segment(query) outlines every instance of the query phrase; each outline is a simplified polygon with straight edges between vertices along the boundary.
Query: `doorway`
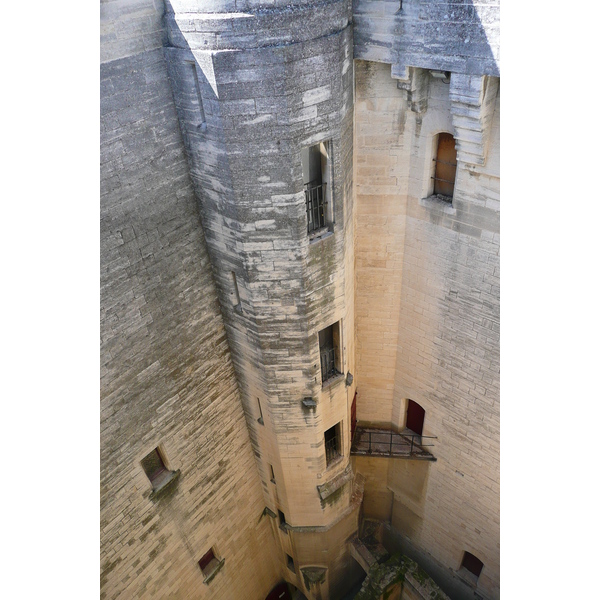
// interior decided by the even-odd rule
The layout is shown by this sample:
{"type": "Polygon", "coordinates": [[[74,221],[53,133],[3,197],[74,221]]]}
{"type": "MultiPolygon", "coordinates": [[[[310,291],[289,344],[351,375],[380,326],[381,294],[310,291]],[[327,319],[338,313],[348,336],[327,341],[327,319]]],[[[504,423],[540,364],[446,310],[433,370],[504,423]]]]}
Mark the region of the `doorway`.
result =
{"type": "Polygon", "coordinates": [[[425,412],[425,410],[417,403],[409,399],[408,402],[406,422],[406,427],[416,434],[422,436],[425,412]]]}
{"type": "Polygon", "coordinates": [[[275,587],[271,591],[268,595],[265,600],[292,600],[292,596],[289,589],[289,584],[285,581],[280,583],[275,587]]]}

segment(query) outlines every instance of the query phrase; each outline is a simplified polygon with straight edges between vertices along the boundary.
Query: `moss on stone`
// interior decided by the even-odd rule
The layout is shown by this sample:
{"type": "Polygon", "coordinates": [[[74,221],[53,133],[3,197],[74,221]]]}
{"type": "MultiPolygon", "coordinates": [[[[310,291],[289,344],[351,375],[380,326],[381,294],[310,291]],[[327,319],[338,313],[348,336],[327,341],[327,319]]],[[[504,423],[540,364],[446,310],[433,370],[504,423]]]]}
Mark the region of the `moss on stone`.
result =
{"type": "Polygon", "coordinates": [[[388,600],[397,589],[399,585],[403,588],[408,575],[421,587],[421,592],[428,595],[431,600],[448,600],[448,598],[428,575],[417,563],[398,551],[382,564],[374,564],[363,583],[363,586],[354,600],[388,600]]]}

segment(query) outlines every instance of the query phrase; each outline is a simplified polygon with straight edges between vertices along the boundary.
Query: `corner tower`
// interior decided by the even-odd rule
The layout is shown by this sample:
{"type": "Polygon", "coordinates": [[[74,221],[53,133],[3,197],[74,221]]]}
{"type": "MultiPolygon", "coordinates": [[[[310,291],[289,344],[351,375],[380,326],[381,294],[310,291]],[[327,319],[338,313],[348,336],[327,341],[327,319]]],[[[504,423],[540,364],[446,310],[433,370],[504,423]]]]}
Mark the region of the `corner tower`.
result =
{"type": "Polygon", "coordinates": [[[338,596],[352,583],[353,563],[345,542],[357,531],[362,489],[350,467],[351,407],[355,391],[353,206],[352,191],[353,135],[353,47],[350,3],[346,0],[245,1],[173,0],[167,4],[165,18],[168,41],[165,54],[214,275],[249,430],[262,482],[266,509],[279,542],[287,579],[315,600],[338,596]]]}

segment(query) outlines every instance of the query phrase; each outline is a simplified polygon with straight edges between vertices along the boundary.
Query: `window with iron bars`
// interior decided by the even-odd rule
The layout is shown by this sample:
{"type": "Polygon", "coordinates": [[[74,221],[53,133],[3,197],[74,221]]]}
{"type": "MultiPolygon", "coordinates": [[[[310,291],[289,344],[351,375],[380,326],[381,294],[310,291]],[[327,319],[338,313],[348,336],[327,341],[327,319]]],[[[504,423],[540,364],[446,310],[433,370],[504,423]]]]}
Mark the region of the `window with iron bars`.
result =
{"type": "Polygon", "coordinates": [[[438,134],[437,140],[436,157],[432,159],[434,163],[433,186],[433,194],[440,196],[447,201],[451,202],[454,192],[457,164],[457,155],[454,137],[449,133],[442,132],[438,134]]]}
{"type": "Polygon", "coordinates": [[[333,223],[331,176],[331,142],[324,141],[302,149],[301,154],[302,180],[304,188],[307,220],[307,232],[311,240],[320,239],[321,235],[327,231],[333,223]]]}
{"type": "Polygon", "coordinates": [[[322,381],[323,383],[337,375],[341,374],[342,370],[342,366],[340,346],[340,321],[319,332],[319,346],[322,381]]]}
{"type": "Polygon", "coordinates": [[[326,224],[325,216],[326,194],[325,196],[326,183],[318,183],[312,182],[305,185],[305,194],[307,218],[307,231],[309,234],[319,229],[323,228],[326,224]]]}
{"type": "Polygon", "coordinates": [[[337,371],[335,367],[335,348],[331,347],[332,348],[327,348],[321,351],[320,356],[321,365],[322,381],[325,381],[330,378],[336,375],[337,371]]]}
{"type": "Polygon", "coordinates": [[[326,461],[327,467],[341,455],[341,446],[340,423],[327,430],[324,435],[326,461]]]}

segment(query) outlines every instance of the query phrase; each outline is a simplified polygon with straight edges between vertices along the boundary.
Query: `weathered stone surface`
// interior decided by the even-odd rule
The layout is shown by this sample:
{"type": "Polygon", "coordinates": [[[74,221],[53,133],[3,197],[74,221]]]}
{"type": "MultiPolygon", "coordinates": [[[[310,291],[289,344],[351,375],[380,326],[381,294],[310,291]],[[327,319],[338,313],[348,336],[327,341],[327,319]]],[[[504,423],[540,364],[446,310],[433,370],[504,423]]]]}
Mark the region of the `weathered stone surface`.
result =
{"type": "Polygon", "coordinates": [[[355,600],[385,600],[392,598],[399,600],[415,600],[419,599],[442,600],[451,600],[418,564],[406,556],[396,553],[382,564],[376,563],[372,565],[359,593],[355,596],[355,600]]]}
{"type": "MultiPolygon", "coordinates": [[[[180,134],[162,49],[143,50],[134,30],[129,54],[102,63],[101,132],[101,372],[101,598],[195,598],[201,589],[203,598],[264,597],[279,579],[279,556],[269,521],[257,522],[265,505],[247,430],[180,134]],[[156,493],[139,462],[158,446],[168,467],[179,476],[156,493]],[[197,562],[212,546],[224,562],[208,586],[197,562]],[[261,547],[266,554],[257,555],[254,548],[261,547]]],[[[160,14],[151,3],[119,3],[118,21],[104,24],[114,28],[128,18],[123,5],[159,21],[160,14]]],[[[110,47],[105,58],[116,55],[110,47]]]]}
{"type": "MultiPolygon", "coordinates": [[[[460,158],[452,205],[428,196],[433,139],[437,131],[454,131],[450,86],[438,80],[431,80],[427,111],[418,115],[409,108],[404,90],[398,90],[387,66],[356,61],[356,176],[358,226],[356,239],[358,420],[387,423],[401,429],[405,423],[408,398],[419,403],[425,410],[424,435],[437,436],[433,450],[437,459],[420,490],[402,494],[396,478],[396,458],[380,479],[368,477],[365,492],[365,515],[388,519],[419,548],[432,555],[442,564],[458,569],[465,549],[479,557],[486,564],[478,584],[478,592],[493,599],[499,595],[499,407],[499,95],[495,100],[485,165],[466,165],[460,158]],[[390,502],[390,489],[394,490],[394,500],[390,502]]],[[[470,84],[460,89],[468,96],[470,84]]]]}
{"type": "Polygon", "coordinates": [[[357,575],[346,542],[356,533],[361,502],[366,514],[388,519],[439,572],[458,569],[465,549],[483,560],[477,591],[491,600],[499,597],[498,514],[499,171],[498,14],[496,1],[411,0],[354,2],[343,0],[171,0],[166,7],[159,0],[109,0],[102,3],[101,139],[102,335],[101,476],[102,598],[196,597],[199,585],[205,598],[264,598],[282,576],[309,594],[334,599],[357,575]],[[436,436],[436,462],[420,472],[358,460],[369,472],[350,481],[350,405],[358,388],[358,418],[403,428],[408,397],[426,408],[424,433],[436,436]],[[332,217],[325,235],[308,237],[300,155],[302,148],[328,141],[332,217]],[[433,139],[442,130],[457,138],[459,164],[453,203],[433,196],[430,185],[433,139]],[[343,374],[322,386],[318,332],[339,322],[343,374]],[[168,469],[181,474],[156,498],[139,461],[158,447],[168,469]],[[323,433],[339,423],[341,459],[327,466],[323,433]],[[205,577],[197,562],[212,547],[221,568],[205,577]],[[430,70],[451,71],[450,84],[430,76],[430,70]],[[319,568],[317,579],[301,576],[319,568]],[[288,568],[286,554],[294,558],[294,570],[288,568]]]}
{"type": "Polygon", "coordinates": [[[405,0],[400,11],[398,0],[357,0],[354,4],[355,59],[391,63],[393,77],[404,78],[407,67],[417,67],[477,75],[500,76],[499,48],[500,26],[499,0],[481,0],[475,3],[471,0],[405,0]]]}

